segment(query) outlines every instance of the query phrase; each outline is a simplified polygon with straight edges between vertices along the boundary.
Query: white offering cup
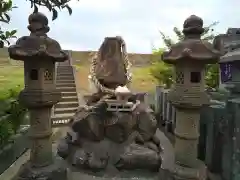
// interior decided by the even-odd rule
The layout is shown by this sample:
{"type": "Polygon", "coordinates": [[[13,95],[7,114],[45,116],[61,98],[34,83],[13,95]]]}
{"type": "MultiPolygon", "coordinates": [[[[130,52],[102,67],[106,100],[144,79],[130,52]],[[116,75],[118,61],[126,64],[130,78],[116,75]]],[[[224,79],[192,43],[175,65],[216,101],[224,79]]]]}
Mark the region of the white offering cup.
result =
{"type": "Polygon", "coordinates": [[[118,86],[115,90],[117,100],[120,101],[125,101],[127,102],[129,98],[130,98],[132,94],[130,90],[125,86],[124,87],[118,86]]]}

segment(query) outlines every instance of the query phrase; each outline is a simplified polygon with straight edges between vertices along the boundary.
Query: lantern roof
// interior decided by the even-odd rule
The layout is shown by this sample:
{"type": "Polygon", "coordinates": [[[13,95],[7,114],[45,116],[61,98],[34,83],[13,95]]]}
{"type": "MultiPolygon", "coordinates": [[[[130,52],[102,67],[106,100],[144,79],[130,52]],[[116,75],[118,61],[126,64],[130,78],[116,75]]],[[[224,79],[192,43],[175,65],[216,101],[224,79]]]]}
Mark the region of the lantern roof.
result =
{"type": "Polygon", "coordinates": [[[183,28],[184,39],[171,47],[170,51],[163,53],[162,57],[163,61],[170,64],[174,64],[178,61],[190,61],[188,60],[194,61],[198,61],[205,64],[217,63],[219,60],[220,55],[221,55],[219,51],[215,50],[212,45],[208,42],[203,40],[201,40],[201,35],[203,34],[204,30],[203,25],[203,21],[200,17],[193,15],[190,16],[190,17],[186,19],[184,23],[183,28]]]}
{"type": "Polygon", "coordinates": [[[231,62],[240,61],[240,48],[238,48],[234,50],[227,53],[223,56],[220,58],[220,62],[218,63],[226,63],[231,62]]]}
{"type": "Polygon", "coordinates": [[[67,53],[63,51],[62,50],[60,44],[55,40],[47,36],[47,32],[48,33],[50,29],[48,25],[48,21],[47,17],[43,14],[39,12],[30,15],[28,19],[29,24],[28,28],[30,32],[30,36],[24,36],[18,39],[15,45],[10,46],[8,49],[9,54],[10,58],[17,60],[23,60],[41,59],[41,60],[45,58],[50,60],[59,62],[67,60],[69,58],[67,53]]]}

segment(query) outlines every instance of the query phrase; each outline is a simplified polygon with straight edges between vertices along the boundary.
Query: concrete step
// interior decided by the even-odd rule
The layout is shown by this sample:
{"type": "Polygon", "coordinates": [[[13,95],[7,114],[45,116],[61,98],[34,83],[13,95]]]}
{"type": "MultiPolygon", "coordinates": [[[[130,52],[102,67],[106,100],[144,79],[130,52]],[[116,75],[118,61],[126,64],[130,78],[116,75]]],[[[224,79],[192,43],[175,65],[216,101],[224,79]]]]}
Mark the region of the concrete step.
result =
{"type": "Polygon", "coordinates": [[[75,80],[74,77],[75,76],[68,76],[58,75],[56,79],[57,81],[60,80],[75,80]]]}
{"type": "Polygon", "coordinates": [[[58,79],[57,81],[56,79],[56,84],[65,83],[74,83],[75,85],[75,80],[70,80],[72,79],[68,80],[64,80],[58,79]]]}
{"type": "Polygon", "coordinates": [[[62,92],[76,92],[76,88],[74,87],[58,87],[56,88],[62,92]]]}
{"type": "Polygon", "coordinates": [[[63,64],[70,63],[70,59],[67,60],[62,62],[57,63],[60,65],[63,64]]]}
{"type": "Polygon", "coordinates": [[[62,124],[67,124],[69,123],[71,118],[73,117],[75,113],[66,113],[62,114],[56,114],[51,118],[52,120],[53,126],[55,126],[59,124],[61,125],[62,124]]]}
{"type": "Polygon", "coordinates": [[[58,65],[66,64],[66,63],[70,64],[70,60],[69,59],[63,62],[58,63],[58,65]]]}
{"type": "Polygon", "coordinates": [[[70,66],[59,66],[58,65],[57,70],[72,70],[73,67],[69,65],[70,66]]]}
{"type": "Polygon", "coordinates": [[[58,67],[67,67],[71,66],[70,63],[64,63],[62,64],[58,64],[57,68],[58,67]]]}
{"type": "Polygon", "coordinates": [[[62,114],[56,114],[51,118],[55,120],[56,118],[58,120],[72,118],[73,117],[75,113],[66,113],[62,114]]]}
{"type": "Polygon", "coordinates": [[[62,96],[62,97],[67,96],[77,96],[77,92],[76,91],[74,92],[61,92],[62,96]]]}
{"type": "Polygon", "coordinates": [[[58,70],[55,72],[60,73],[62,72],[63,73],[73,73],[73,69],[56,69],[58,70]]]}
{"type": "Polygon", "coordinates": [[[60,69],[68,69],[69,70],[73,68],[73,66],[67,65],[69,66],[66,65],[64,66],[59,66],[58,65],[57,70],[60,69]]]}
{"type": "Polygon", "coordinates": [[[76,102],[74,101],[78,102],[78,97],[76,96],[62,96],[61,102],[76,102]]]}
{"type": "Polygon", "coordinates": [[[73,76],[73,73],[71,72],[57,72],[57,76],[73,76]]]}
{"type": "Polygon", "coordinates": [[[74,115],[76,113],[66,113],[62,114],[54,114],[54,117],[53,115],[52,120],[58,120],[67,119],[71,119],[74,115]]]}
{"type": "Polygon", "coordinates": [[[70,108],[55,108],[54,113],[54,114],[58,114],[71,113],[75,113],[76,112],[78,108],[77,107],[74,107],[70,108]]]}
{"type": "Polygon", "coordinates": [[[72,68],[72,66],[67,64],[65,65],[63,65],[57,66],[57,69],[67,69],[68,67],[68,69],[72,68]]]}
{"type": "Polygon", "coordinates": [[[73,72],[57,72],[57,77],[58,75],[67,76],[73,76],[74,75],[73,72]]]}
{"type": "Polygon", "coordinates": [[[57,75],[57,79],[59,77],[74,77],[74,75],[72,74],[58,73],[57,75]]]}
{"type": "Polygon", "coordinates": [[[66,68],[68,69],[64,69],[60,68],[61,69],[58,68],[56,72],[66,72],[67,73],[68,72],[73,73],[73,69],[72,68],[70,69],[66,68]]]}
{"type": "Polygon", "coordinates": [[[73,74],[73,71],[71,70],[60,70],[56,71],[57,75],[64,74],[68,74],[66,75],[73,74]]]}
{"type": "Polygon", "coordinates": [[[79,103],[75,101],[71,102],[60,102],[58,103],[54,106],[57,110],[57,108],[71,108],[75,107],[75,108],[79,106],[79,103]]]}
{"type": "Polygon", "coordinates": [[[61,69],[62,68],[66,68],[64,67],[68,68],[73,67],[69,64],[62,64],[64,65],[59,65],[58,64],[57,69],[60,68],[61,69]]]}
{"type": "Polygon", "coordinates": [[[73,83],[61,83],[57,82],[56,85],[57,89],[59,86],[60,88],[63,87],[74,87],[75,88],[76,87],[75,82],[73,83]]]}

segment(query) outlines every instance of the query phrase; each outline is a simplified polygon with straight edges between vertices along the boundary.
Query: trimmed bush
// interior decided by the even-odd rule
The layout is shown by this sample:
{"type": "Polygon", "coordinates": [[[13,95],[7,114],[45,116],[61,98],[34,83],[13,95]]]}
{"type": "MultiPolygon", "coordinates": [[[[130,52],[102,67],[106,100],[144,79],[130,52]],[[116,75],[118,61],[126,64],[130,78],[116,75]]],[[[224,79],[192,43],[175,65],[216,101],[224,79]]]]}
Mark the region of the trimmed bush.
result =
{"type": "Polygon", "coordinates": [[[22,106],[19,102],[18,97],[19,92],[21,91],[21,87],[20,86],[16,86],[15,88],[10,89],[6,91],[1,91],[0,94],[0,147],[2,147],[7,143],[9,142],[9,138],[14,134],[16,134],[24,120],[26,116],[27,110],[27,109],[22,106]]]}
{"type": "Polygon", "coordinates": [[[166,89],[167,88],[170,88],[171,86],[174,82],[173,76],[174,72],[173,71],[173,67],[164,63],[165,62],[160,61],[158,62],[154,62],[151,67],[150,72],[153,77],[158,81],[159,85],[164,85],[166,89]]]}

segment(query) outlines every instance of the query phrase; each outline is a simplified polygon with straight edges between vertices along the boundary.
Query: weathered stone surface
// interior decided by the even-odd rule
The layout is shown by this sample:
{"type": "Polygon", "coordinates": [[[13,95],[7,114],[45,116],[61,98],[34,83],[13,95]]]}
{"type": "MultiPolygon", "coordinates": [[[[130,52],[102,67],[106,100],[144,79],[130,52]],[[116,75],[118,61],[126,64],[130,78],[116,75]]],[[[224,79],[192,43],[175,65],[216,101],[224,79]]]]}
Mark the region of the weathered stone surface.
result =
{"type": "Polygon", "coordinates": [[[160,151],[161,151],[159,139],[156,135],[157,123],[152,110],[146,105],[141,96],[133,95],[127,86],[131,79],[131,74],[129,71],[129,64],[123,39],[119,37],[113,38],[106,38],[97,55],[93,60],[90,72],[92,82],[97,89],[97,92],[91,96],[85,106],[79,108],[72,120],[71,128],[66,138],[62,140],[58,148],[58,153],[61,157],[65,158],[67,162],[80,172],[85,171],[90,173],[115,174],[128,170],[133,171],[140,169],[148,171],[158,171],[161,164],[160,151]],[[119,91],[124,89],[124,91],[119,91]]]}
{"type": "Polygon", "coordinates": [[[50,29],[48,25],[48,21],[47,17],[43,14],[39,12],[38,13],[34,13],[30,15],[28,20],[29,22],[28,28],[31,32],[30,36],[24,36],[18,39],[16,43],[16,45],[13,45],[8,48],[10,58],[17,60],[40,60],[43,58],[47,58],[48,60],[59,61],[59,62],[64,61],[68,59],[68,55],[63,51],[62,52],[61,47],[59,43],[55,40],[47,36],[47,32],[48,33],[50,29]]]}
{"type": "Polygon", "coordinates": [[[32,168],[30,163],[27,163],[23,165],[19,171],[18,175],[12,180],[68,180],[67,177],[67,170],[62,163],[62,161],[56,159],[56,161],[52,164],[50,166],[46,166],[41,168],[32,168]]]}
{"type": "Polygon", "coordinates": [[[62,158],[66,158],[70,152],[70,149],[68,145],[69,140],[68,142],[68,137],[65,138],[60,140],[60,142],[59,142],[57,151],[60,157],[61,156],[62,158]]]}
{"type": "Polygon", "coordinates": [[[160,157],[157,152],[153,150],[148,148],[148,147],[141,146],[138,144],[129,144],[131,145],[127,146],[124,152],[120,157],[120,159],[116,164],[117,169],[121,170],[122,169],[128,170],[143,169],[148,169],[154,171],[158,171],[159,167],[159,165],[161,162],[160,157]]]}
{"type": "Polygon", "coordinates": [[[170,51],[163,53],[163,61],[167,63],[174,64],[178,62],[185,61],[193,61],[197,62],[213,64],[218,62],[220,54],[220,52],[213,48],[212,44],[206,41],[202,41],[200,38],[204,31],[203,25],[203,21],[200,17],[193,15],[192,15],[184,21],[183,29],[183,33],[185,37],[184,40],[181,41],[173,45],[170,51]]]}
{"type": "Polygon", "coordinates": [[[126,84],[127,83],[127,79],[124,61],[123,58],[122,46],[126,46],[125,45],[121,38],[115,37],[106,37],[100,48],[97,59],[96,60],[96,76],[101,83],[106,85],[109,88],[113,89],[118,88],[116,87],[120,85],[122,86],[126,84]]]}
{"type": "Polygon", "coordinates": [[[67,60],[68,56],[61,48],[59,44],[56,40],[50,38],[47,34],[49,30],[48,21],[47,17],[43,14],[39,12],[29,15],[29,24],[28,28],[31,32],[29,36],[25,36],[18,39],[15,45],[10,46],[8,50],[11,59],[24,61],[24,76],[25,88],[20,94],[19,98],[21,103],[29,109],[31,127],[30,125],[29,135],[32,141],[30,160],[27,164],[23,165],[16,179],[23,180],[67,180],[67,170],[53,158],[52,149],[52,139],[51,141],[52,132],[51,119],[52,107],[60,100],[61,96],[60,92],[56,90],[55,81],[55,62],[59,62],[67,60]]]}
{"type": "Polygon", "coordinates": [[[155,135],[157,127],[157,123],[150,109],[145,105],[140,103],[140,105],[132,112],[108,112],[103,104],[105,103],[99,103],[94,106],[87,108],[80,108],[73,119],[72,128],[73,133],[69,133],[67,137],[60,142],[58,149],[58,153],[61,157],[66,158],[69,163],[81,169],[87,169],[94,172],[97,171],[105,171],[110,165],[113,169],[124,170],[129,170],[142,169],[154,171],[158,171],[161,164],[160,153],[161,150],[159,138],[155,135]],[[71,135],[77,133],[77,139],[71,135]]]}
{"type": "MultiPolygon", "coordinates": [[[[209,104],[209,98],[205,91],[204,73],[206,64],[211,64],[219,62],[220,52],[213,48],[212,44],[202,40],[201,37],[204,31],[203,24],[203,19],[192,14],[190,17],[186,19],[183,25],[183,31],[184,36],[183,40],[173,45],[169,51],[163,54],[163,61],[167,63],[175,65],[175,83],[168,95],[168,100],[173,104],[176,109],[176,126],[174,131],[175,137],[175,158],[173,168],[170,170],[175,180],[206,180],[206,165],[197,159],[197,152],[199,133],[200,110],[203,105],[209,104]]],[[[163,174],[168,174],[166,170],[163,174]]]]}

